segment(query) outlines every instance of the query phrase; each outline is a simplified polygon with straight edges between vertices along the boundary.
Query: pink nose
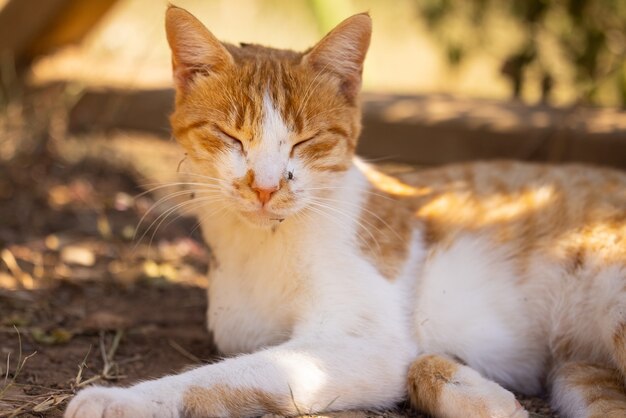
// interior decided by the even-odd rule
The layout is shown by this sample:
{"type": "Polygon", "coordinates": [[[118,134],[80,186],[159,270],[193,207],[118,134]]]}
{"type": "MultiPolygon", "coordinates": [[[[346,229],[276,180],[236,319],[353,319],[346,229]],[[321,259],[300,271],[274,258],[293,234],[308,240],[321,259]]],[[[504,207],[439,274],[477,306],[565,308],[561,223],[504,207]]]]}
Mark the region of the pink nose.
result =
{"type": "Polygon", "coordinates": [[[264,205],[269,201],[274,193],[278,190],[279,190],[279,186],[276,186],[272,188],[260,187],[253,185],[252,188],[257,194],[259,201],[264,205]]]}

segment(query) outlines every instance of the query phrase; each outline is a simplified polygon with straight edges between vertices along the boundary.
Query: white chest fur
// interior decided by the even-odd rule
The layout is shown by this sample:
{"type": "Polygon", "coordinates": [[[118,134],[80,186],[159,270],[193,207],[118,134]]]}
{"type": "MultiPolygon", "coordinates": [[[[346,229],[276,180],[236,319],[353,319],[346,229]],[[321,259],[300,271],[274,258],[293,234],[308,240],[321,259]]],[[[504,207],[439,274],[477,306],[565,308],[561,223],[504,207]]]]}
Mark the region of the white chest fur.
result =
{"type": "Polygon", "coordinates": [[[210,273],[208,324],[219,350],[225,353],[252,352],[263,346],[274,345],[289,338],[297,312],[296,308],[298,297],[296,290],[301,280],[292,263],[280,264],[280,254],[275,254],[269,259],[263,259],[258,255],[247,253],[237,260],[231,260],[227,263],[222,263],[210,273]],[[289,276],[293,281],[288,281],[289,276]]]}
{"type": "Polygon", "coordinates": [[[229,232],[213,230],[210,240],[216,261],[209,276],[209,300],[208,323],[220,351],[227,354],[254,351],[261,347],[276,344],[288,339],[298,313],[306,268],[301,256],[302,250],[301,246],[285,239],[283,231],[279,229],[275,231],[255,231],[255,234],[246,234],[239,230],[242,226],[229,232]]]}

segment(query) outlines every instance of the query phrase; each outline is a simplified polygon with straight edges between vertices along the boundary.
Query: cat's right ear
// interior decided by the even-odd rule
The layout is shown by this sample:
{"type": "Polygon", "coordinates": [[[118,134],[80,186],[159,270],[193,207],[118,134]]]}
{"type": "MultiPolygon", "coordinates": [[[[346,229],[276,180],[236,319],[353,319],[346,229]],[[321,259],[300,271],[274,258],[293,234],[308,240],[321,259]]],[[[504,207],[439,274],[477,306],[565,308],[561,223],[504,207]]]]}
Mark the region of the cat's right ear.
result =
{"type": "Polygon", "coordinates": [[[172,62],[174,79],[177,90],[183,94],[198,74],[209,74],[224,71],[234,64],[233,57],[213,34],[196,18],[184,9],[169,4],[167,11],[165,24],[167,38],[172,54],[172,62]]]}

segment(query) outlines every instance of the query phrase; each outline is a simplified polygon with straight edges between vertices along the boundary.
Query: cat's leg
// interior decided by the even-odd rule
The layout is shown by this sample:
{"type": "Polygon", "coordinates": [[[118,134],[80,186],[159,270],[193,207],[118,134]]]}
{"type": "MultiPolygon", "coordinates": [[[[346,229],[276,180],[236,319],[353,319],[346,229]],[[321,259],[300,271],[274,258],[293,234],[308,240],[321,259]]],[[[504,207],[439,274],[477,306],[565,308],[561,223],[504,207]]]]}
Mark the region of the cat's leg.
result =
{"type": "Polygon", "coordinates": [[[616,370],[608,367],[582,362],[566,362],[555,367],[550,376],[551,388],[551,404],[565,418],[621,418],[626,417],[626,395],[622,375],[616,370]]]}
{"type": "Polygon", "coordinates": [[[395,350],[396,341],[391,340],[383,346],[368,339],[344,335],[336,335],[325,338],[315,334],[315,338],[291,340],[285,344],[198,368],[181,374],[141,383],[126,389],[94,387],[81,391],[70,404],[66,412],[65,418],[113,418],[174,417],[257,416],[269,413],[289,416],[315,412],[363,407],[387,407],[405,397],[405,377],[411,354],[408,348],[395,350]]]}
{"type": "Polygon", "coordinates": [[[615,275],[618,282],[609,287],[609,292],[613,292],[615,300],[604,300],[600,299],[599,304],[603,309],[598,319],[598,323],[602,331],[602,335],[608,350],[611,354],[613,362],[624,378],[626,378],[626,293],[622,292],[615,292],[614,289],[618,289],[618,284],[621,285],[626,277],[619,275],[615,275]]]}
{"type": "Polygon", "coordinates": [[[437,355],[424,355],[417,359],[410,367],[408,377],[408,391],[412,406],[435,417],[450,418],[526,418],[528,414],[517,400],[513,394],[496,383],[485,378],[476,371],[449,358],[437,355]]]}

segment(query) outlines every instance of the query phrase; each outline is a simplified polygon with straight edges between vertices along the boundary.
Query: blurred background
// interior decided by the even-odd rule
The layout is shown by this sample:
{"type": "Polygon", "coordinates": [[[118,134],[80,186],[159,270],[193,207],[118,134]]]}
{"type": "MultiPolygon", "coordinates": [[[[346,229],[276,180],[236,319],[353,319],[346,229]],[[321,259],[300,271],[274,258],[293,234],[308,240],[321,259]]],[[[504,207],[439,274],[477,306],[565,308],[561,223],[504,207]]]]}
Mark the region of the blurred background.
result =
{"type": "MultiPolygon", "coordinates": [[[[502,99],[519,98],[528,103],[548,102],[562,106],[580,102],[604,106],[626,106],[626,3],[618,0],[515,0],[504,2],[492,0],[352,0],[235,0],[180,0],[175,3],[193,12],[222,40],[234,43],[245,41],[299,50],[305,49],[347,16],[369,10],[375,22],[375,32],[367,60],[364,86],[367,91],[403,93],[447,93],[476,97],[502,99]]],[[[92,85],[140,88],[170,86],[169,54],[162,26],[164,2],[145,0],[95,1],[111,6],[80,42],[36,61],[30,79],[37,83],[68,79],[92,85]]],[[[39,44],[39,52],[52,47],[39,44]]]]}
{"type": "MultiPolygon", "coordinates": [[[[0,416],[59,416],[71,393],[92,382],[126,384],[213,359],[215,355],[204,327],[206,274],[211,259],[176,173],[182,155],[170,134],[167,117],[173,107],[170,58],[163,27],[165,0],[0,0],[0,358],[0,376],[0,416]]],[[[501,158],[558,163],[580,162],[626,169],[626,1],[620,0],[178,0],[173,2],[195,14],[218,38],[232,43],[249,42],[305,50],[344,18],[368,10],[374,20],[374,33],[364,72],[364,129],[358,152],[391,174],[450,162],[501,158]]],[[[553,416],[543,399],[522,400],[538,416],[553,416]]],[[[386,417],[420,416],[401,405],[386,417]]]]}

